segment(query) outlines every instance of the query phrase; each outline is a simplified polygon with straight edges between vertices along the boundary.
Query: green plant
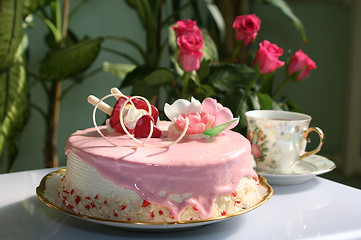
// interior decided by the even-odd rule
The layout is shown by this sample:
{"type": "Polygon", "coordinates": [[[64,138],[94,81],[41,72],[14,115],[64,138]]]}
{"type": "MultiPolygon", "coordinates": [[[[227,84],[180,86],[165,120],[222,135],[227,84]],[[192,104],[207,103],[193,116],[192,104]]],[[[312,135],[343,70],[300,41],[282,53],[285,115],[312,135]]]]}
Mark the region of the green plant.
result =
{"type": "MultiPolygon", "coordinates": [[[[215,98],[224,105],[230,108],[235,115],[241,116],[241,121],[237,130],[245,134],[246,123],[244,113],[249,109],[278,109],[300,111],[295,103],[284,98],[276,101],[273,97],[273,82],[274,74],[256,75],[258,74],[250,63],[251,55],[246,48],[237,47],[233,55],[219,57],[218,50],[224,48],[225,23],[221,13],[213,1],[206,1],[202,2],[208,11],[206,20],[199,17],[200,2],[191,1],[183,3],[192,6],[194,10],[194,18],[202,29],[204,41],[202,61],[198,70],[185,74],[178,62],[178,49],[174,33],[170,25],[181,19],[179,15],[173,13],[168,16],[161,15],[165,2],[157,0],[151,9],[149,4],[135,4],[136,1],[126,1],[140,16],[143,28],[146,33],[146,42],[155,37],[154,28],[158,33],[155,39],[165,39],[157,50],[163,50],[167,41],[170,52],[170,58],[171,66],[160,66],[158,62],[146,62],[130,67],[129,65],[110,63],[104,63],[104,70],[116,75],[122,78],[121,89],[131,87],[131,94],[144,96],[149,99],[156,99],[161,88],[166,92],[166,102],[172,102],[178,98],[189,98],[193,96],[200,100],[210,96],[215,98]],[[239,56],[237,64],[232,60],[239,56]],[[167,21],[158,21],[163,17],[167,21]],[[131,71],[126,72],[125,67],[131,71]],[[161,38],[160,32],[164,34],[161,38]],[[241,57],[247,55],[245,59],[241,57]]],[[[290,19],[300,33],[303,43],[308,42],[302,23],[293,13],[284,0],[264,0],[257,3],[270,4],[280,10],[286,18],[290,19]]],[[[161,51],[157,51],[157,57],[163,56],[161,51]]],[[[146,43],[148,55],[152,53],[146,43]]],[[[177,6],[177,0],[175,6],[179,9],[183,9],[183,6],[177,6]]],[[[129,39],[134,46],[136,43],[129,39]]],[[[138,50],[142,55],[142,49],[138,50]]]]}
{"type": "MultiPolygon", "coordinates": [[[[74,15],[88,0],[79,1],[72,11],[69,10],[69,0],[27,0],[21,1],[8,0],[0,2],[0,154],[0,160],[7,159],[7,171],[11,171],[18,151],[17,142],[29,116],[30,109],[37,110],[44,118],[45,135],[44,164],[48,167],[57,166],[56,146],[56,137],[58,129],[59,105],[69,91],[86,80],[88,76],[95,74],[103,70],[121,78],[120,88],[131,88],[131,95],[142,95],[152,100],[153,104],[158,105],[160,89],[165,90],[165,101],[170,102],[180,97],[188,97],[192,95],[200,100],[211,95],[233,110],[236,115],[252,107],[260,106],[263,108],[278,107],[289,110],[293,105],[283,101],[275,103],[267,93],[267,86],[255,84],[247,95],[246,104],[241,106],[233,104],[240,101],[254,75],[254,70],[245,64],[226,63],[220,60],[218,49],[223,48],[225,43],[226,24],[216,3],[211,0],[200,1],[192,0],[187,1],[141,0],[126,0],[127,5],[138,13],[142,29],[146,32],[144,44],[120,35],[116,36],[101,36],[93,38],[80,37],[72,31],[69,23],[74,15]],[[183,71],[177,61],[178,52],[173,31],[170,26],[180,19],[185,10],[190,11],[202,28],[205,45],[203,50],[204,56],[198,71],[188,74],[189,81],[184,88],[183,71]],[[39,18],[47,27],[48,31],[45,36],[47,53],[41,61],[39,71],[27,69],[27,62],[31,61],[25,53],[30,42],[24,32],[24,27],[32,27],[31,16],[39,18]],[[104,62],[102,66],[91,72],[87,71],[101,51],[111,52],[125,59],[128,62],[118,63],[104,62]],[[45,92],[47,105],[45,109],[30,103],[28,99],[30,87],[39,84],[45,92]],[[141,61],[121,51],[103,46],[104,40],[116,40],[127,44],[138,51],[141,61]],[[72,81],[68,88],[61,87],[64,80],[72,81]],[[171,66],[163,63],[171,61],[171,66]],[[169,56],[165,50],[169,50],[169,56]]],[[[300,32],[304,43],[306,39],[302,24],[283,0],[260,0],[259,3],[271,4],[282,11],[284,15],[292,21],[300,32]]],[[[271,82],[271,76],[265,76],[264,82],[271,82]]],[[[247,54],[243,49],[238,56],[247,54]]],[[[222,55],[223,60],[231,57],[222,55]]]]}
{"type": "Polygon", "coordinates": [[[80,40],[68,27],[70,18],[87,0],[83,1],[69,13],[69,0],[62,1],[58,0],[33,0],[19,1],[0,1],[0,49],[0,79],[1,87],[0,116],[0,157],[4,152],[3,148],[7,145],[7,171],[11,171],[16,157],[18,136],[25,125],[31,108],[28,99],[29,89],[36,84],[41,84],[46,96],[47,108],[43,109],[36,105],[32,105],[44,118],[46,133],[44,139],[45,143],[44,154],[45,167],[57,166],[56,141],[58,126],[59,109],[61,101],[69,90],[83,81],[85,72],[98,56],[103,38],[84,38],[80,40]],[[32,15],[38,16],[47,26],[49,31],[44,37],[47,44],[47,53],[41,62],[38,72],[30,71],[26,66],[26,62],[31,60],[24,54],[28,45],[28,39],[24,32],[23,25],[31,26],[32,22],[27,19],[32,15]],[[69,87],[62,90],[61,84],[65,79],[73,82],[69,87]]]}

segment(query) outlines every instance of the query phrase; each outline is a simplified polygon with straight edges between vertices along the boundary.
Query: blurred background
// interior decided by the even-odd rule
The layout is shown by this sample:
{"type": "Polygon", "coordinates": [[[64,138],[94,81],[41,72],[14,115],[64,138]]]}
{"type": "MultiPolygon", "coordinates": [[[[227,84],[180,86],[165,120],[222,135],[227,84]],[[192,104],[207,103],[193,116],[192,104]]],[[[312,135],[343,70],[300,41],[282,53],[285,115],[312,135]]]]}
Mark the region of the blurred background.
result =
{"type": "MultiPolygon", "coordinates": [[[[267,4],[242,2],[230,0],[226,7],[234,5],[233,14],[240,15],[246,10],[254,13],[262,20],[261,29],[252,48],[257,49],[259,42],[265,39],[275,43],[286,51],[296,52],[300,48],[317,63],[317,69],[311,72],[310,76],[301,82],[289,84],[284,91],[305,113],[312,116],[311,125],[320,127],[326,135],[325,143],[320,153],[336,163],[338,169],[322,176],[361,188],[361,119],[361,78],[361,28],[361,1],[353,0],[294,0],[286,1],[298,18],[303,22],[309,42],[304,44],[298,32],[291,22],[283,16],[279,9],[267,4]]],[[[121,82],[118,77],[102,71],[97,71],[104,62],[120,62],[127,63],[127,60],[106,51],[101,51],[87,72],[97,72],[73,87],[71,81],[63,81],[62,89],[72,86],[66,97],[61,102],[60,109],[57,153],[60,167],[66,165],[64,150],[68,137],[77,130],[92,127],[92,115],[93,107],[87,103],[87,96],[91,94],[101,97],[109,93],[110,88],[119,86],[121,82]]],[[[110,35],[125,36],[136,41],[142,46],[145,35],[136,12],[123,1],[116,0],[98,1],[92,0],[83,5],[68,24],[78,36],[88,36],[93,38],[110,35]]],[[[31,108],[30,117],[20,137],[19,152],[13,167],[13,171],[20,171],[44,168],[44,121],[40,113],[31,108]]],[[[27,64],[36,72],[46,52],[44,36],[48,30],[46,25],[38,18],[34,16],[33,27],[25,29],[29,42],[29,55],[32,60],[27,64]]],[[[40,84],[33,84],[30,90],[30,103],[46,109],[45,94],[40,84]]],[[[117,41],[108,41],[102,45],[128,53],[135,58],[139,58],[139,54],[127,44],[117,41]]],[[[4,172],[7,166],[4,159],[0,167],[0,172],[4,172]]],[[[192,17],[191,8],[181,16],[192,17]]],[[[168,66],[167,58],[163,58],[162,65],[168,66]]],[[[74,6],[77,1],[70,1],[70,8],[74,6]]]]}

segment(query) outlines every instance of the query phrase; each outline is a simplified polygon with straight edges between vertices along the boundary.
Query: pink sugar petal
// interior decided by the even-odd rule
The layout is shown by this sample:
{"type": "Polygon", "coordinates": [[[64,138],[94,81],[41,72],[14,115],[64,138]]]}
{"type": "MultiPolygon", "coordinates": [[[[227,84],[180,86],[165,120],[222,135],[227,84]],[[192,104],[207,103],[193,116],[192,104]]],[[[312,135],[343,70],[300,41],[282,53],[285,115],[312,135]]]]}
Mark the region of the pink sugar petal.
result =
{"type": "Polygon", "coordinates": [[[226,129],[228,130],[233,128],[237,126],[239,122],[239,118],[233,118],[232,120],[233,120],[237,119],[238,120],[234,122],[226,129]]]}
{"type": "Polygon", "coordinates": [[[203,123],[198,123],[196,124],[191,126],[191,128],[186,132],[190,134],[195,134],[202,133],[205,129],[205,124],[203,123]]]}
{"type": "Polygon", "coordinates": [[[231,111],[227,108],[223,107],[223,108],[218,110],[215,115],[215,119],[214,126],[217,126],[223,124],[227,122],[232,121],[233,117],[233,115],[231,111]]]}
{"type": "Polygon", "coordinates": [[[210,98],[206,98],[202,103],[202,112],[206,112],[211,114],[214,115],[216,113],[217,109],[217,101],[214,99],[210,98]]]}
{"type": "Polygon", "coordinates": [[[206,125],[205,130],[207,130],[213,126],[215,119],[215,117],[213,116],[211,116],[206,125]]]}

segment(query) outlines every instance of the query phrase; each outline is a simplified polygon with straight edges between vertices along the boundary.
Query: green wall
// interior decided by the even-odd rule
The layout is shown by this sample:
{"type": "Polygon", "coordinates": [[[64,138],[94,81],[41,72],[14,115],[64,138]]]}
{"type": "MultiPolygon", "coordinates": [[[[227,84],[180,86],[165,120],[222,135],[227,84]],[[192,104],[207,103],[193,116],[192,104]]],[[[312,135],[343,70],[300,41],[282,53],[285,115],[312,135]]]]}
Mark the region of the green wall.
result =
{"type": "MultiPolygon", "coordinates": [[[[290,5],[296,14],[304,24],[310,41],[306,46],[302,45],[299,35],[289,21],[284,18],[278,10],[266,5],[257,5],[255,11],[262,21],[261,29],[257,41],[267,39],[277,44],[287,52],[289,48],[293,53],[301,48],[316,62],[318,69],[312,72],[309,78],[300,83],[293,83],[286,89],[288,97],[293,100],[308,114],[312,115],[313,119],[312,124],[322,128],[326,135],[326,142],[320,154],[333,157],[341,152],[344,88],[346,76],[348,34],[348,17],[350,9],[344,5],[333,2],[292,1],[290,5]]],[[[144,36],[135,12],[127,7],[124,1],[111,0],[106,1],[91,1],[81,9],[70,23],[71,29],[81,37],[86,35],[94,37],[101,35],[112,35],[125,36],[142,43],[144,36]]],[[[77,130],[93,126],[91,116],[93,108],[85,101],[90,93],[100,97],[108,94],[110,87],[119,86],[119,79],[103,72],[91,77],[75,88],[69,93],[61,104],[58,143],[59,162],[61,166],[65,165],[64,149],[68,136],[77,130]]],[[[21,138],[20,153],[15,166],[16,171],[43,168],[43,153],[44,123],[39,113],[33,110],[28,124],[21,138]]],[[[37,71],[39,62],[44,54],[44,42],[42,38],[45,28],[42,22],[35,20],[35,28],[27,30],[30,42],[31,68],[37,71]]],[[[44,94],[38,83],[31,90],[31,102],[45,107],[44,94]]],[[[93,70],[100,67],[103,61],[116,62],[125,62],[119,57],[102,52],[92,67],[93,70]]],[[[106,41],[103,46],[107,46],[127,52],[140,59],[136,52],[119,42],[106,41]]],[[[70,82],[64,81],[63,86],[67,86],[70,82]]]]}

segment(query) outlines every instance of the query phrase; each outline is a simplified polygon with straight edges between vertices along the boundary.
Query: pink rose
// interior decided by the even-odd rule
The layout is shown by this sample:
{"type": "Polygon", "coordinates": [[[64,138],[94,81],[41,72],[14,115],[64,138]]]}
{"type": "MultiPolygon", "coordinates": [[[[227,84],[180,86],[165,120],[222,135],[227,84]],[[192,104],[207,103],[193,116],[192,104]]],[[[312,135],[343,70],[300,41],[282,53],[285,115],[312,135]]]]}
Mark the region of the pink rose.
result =
{"type": "Polygon", "coordinates": [[[315,62],[311,59],[301,50],[298,50],[293,56],[292,54],[291,60],[288,67],[288,74],[291,75],[295,74],[300,73],[298,76],[297,81],[301,81],[302,80],[308,76],[310,71],[317,68],[315,62]]]}
{"type": "Polygon", "coordinates": [[[176,37],[177,38],[182,35],[191,32],[200,32],[200,31],[196,24],[196,21],[193,21],[189,19],[184,19],[176,22],[176,26],[172,26],[173,29],[175,33],[176,37]]]}
{"type": "Polygon", "coordinates": [[[203,58],[203,53],[201,52],[202,46],[203,48],[204,41],[202,36],[201,33],[196,31],[197,32],[192,32],[186,33],[182,35],[177,38],[177,43],[179,47],[180,52],[179,56],[182,60],[182,64],[184,71],[190,72],[191,71],[199,69],[201,60],[202,56],[203,58]]]}
{"type": "Polygon", "coordinates": [[[277,58],[283,54],[283,49],[278,47],[276,44],[273,44],[266,40],[259,44],[259,49],[257,52],[253,65],[255,66],[258,64],[261,73],[264,74],[270,73],[283,66],[284,64],[285,63],[277,58]]]}
{"type": "Polygon", "coordinates": [[[261,20],[254,14],[251,14],[247,15],[237,16],[234,21],[232,26],[235,30],[235,37],[236,41],[243,41],[244,45],[246,46],[248,45],[255,39],[260,28],[261,20]]]}
{"type": "Polygon", "coordinates": [[[196,70],[197,70],[200,68],[200,64],[203,54],[200,50],[199,52],[185,53],[181,53],[180,57],[182,58],[182,66],[184,71],[189,72],[196,70]]]}
{"type": "Polygon", "coordinates": [[[213,123],[214,123],[215,117],[208,113],[204,112],[201,113],[197,112],[191,112],[193,113],[184,114],[180,114],[176,120],[175,119],[175,123],[180,130],[183,131],[185,127],[186,123],[186,117],[188,117],[189,121],[189,125],[187,130],[186,133],[189,134],[200,134],[211,127],[212,127],[213,123]]]}

